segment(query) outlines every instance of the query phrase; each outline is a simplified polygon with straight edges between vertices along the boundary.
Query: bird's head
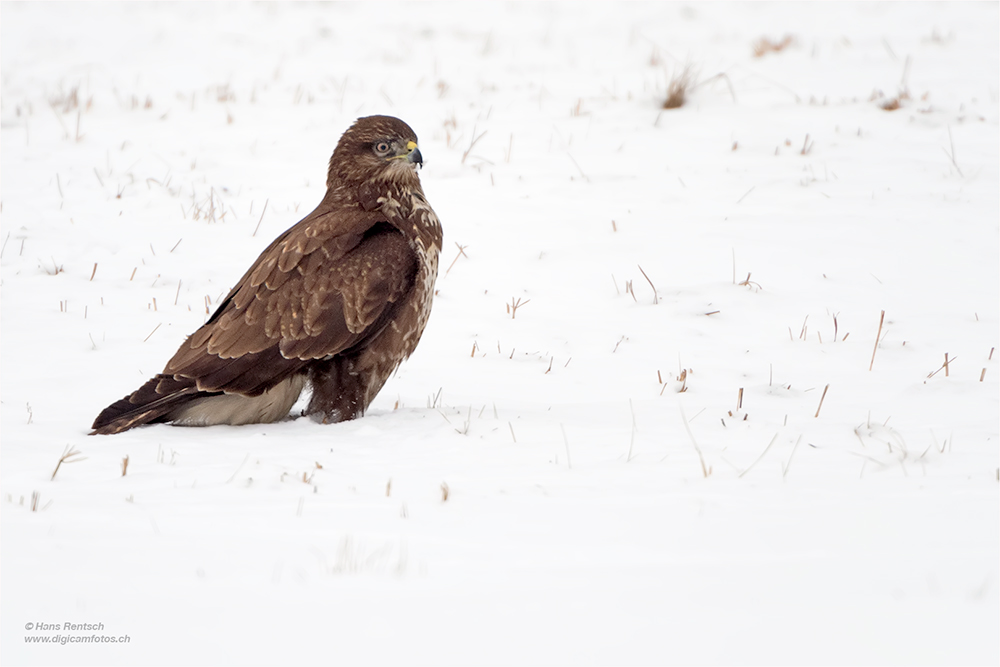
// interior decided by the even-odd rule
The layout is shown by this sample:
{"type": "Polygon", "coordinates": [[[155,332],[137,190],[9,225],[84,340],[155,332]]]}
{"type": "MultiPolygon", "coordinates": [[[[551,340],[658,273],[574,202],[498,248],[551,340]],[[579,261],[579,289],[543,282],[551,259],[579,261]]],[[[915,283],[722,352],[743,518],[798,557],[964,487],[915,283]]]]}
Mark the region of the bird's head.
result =
{"type": "Polygon", "coordinates": [[[405,122],[391,116],[371,116],[358,119],[342,136],[330,160],[327,184],[329,188],[380,180],[420,185],[415,169],[423,164],[415,133],[405,122]]]}

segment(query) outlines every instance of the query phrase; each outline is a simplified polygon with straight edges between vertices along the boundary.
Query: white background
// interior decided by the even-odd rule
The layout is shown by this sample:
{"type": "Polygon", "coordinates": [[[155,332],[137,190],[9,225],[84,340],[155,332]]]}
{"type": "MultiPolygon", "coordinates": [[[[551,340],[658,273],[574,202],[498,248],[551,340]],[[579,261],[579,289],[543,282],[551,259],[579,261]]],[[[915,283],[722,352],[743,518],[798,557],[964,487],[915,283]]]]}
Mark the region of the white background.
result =
{"type": "Polygon", "coordinates": [[[184,4],[3,4],[2,9],[2,472],[2,656],[4,664],[356,664],[997,663],[998,656],[998,302],[998,4],[184,4]],[[326,163],[339,136],[359,115],[398,115],[416,130],[426,162],[420,178],[446,230],[438,293],[424,340],[360,420],[327,427],[302,419],[272,425],[194,429],[155,426],[105,438],[86,435],[96,413],[155,374],[273,237],[306,215],[322,198],[326,163]],[[28,645],[26,623],[104,623],[103,636],[130,636],[127,644],[28,645]],[[687,68],[694,84],[680,110],[661,110],[669,83],[687,68]],[[792,43],[756,58],[753,45],[789,35],[792,43]]]}

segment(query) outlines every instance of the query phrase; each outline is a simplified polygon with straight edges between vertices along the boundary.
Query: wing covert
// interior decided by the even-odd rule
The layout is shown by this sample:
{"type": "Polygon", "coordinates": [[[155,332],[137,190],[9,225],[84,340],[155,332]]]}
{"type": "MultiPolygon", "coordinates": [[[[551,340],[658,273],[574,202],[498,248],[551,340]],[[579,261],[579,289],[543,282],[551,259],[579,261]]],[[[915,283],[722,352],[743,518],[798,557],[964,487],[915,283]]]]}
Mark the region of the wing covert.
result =
{"type": "Polygon", "coordinates": [[[390,225],[378,223],[362,234],[354,234],[353,248],[342,235],[320,245],[317,235],[295,234],[295,227],[277,240],[259,257],[210,320],[193,334],[168,363],[163,373],[197,380],[201,391],[238,391],[257,395],[301,369],[309,361],[326,358],[357,346],[389,324],[396,303],[412,288],[418,262],[406,239],[390,225]]]}

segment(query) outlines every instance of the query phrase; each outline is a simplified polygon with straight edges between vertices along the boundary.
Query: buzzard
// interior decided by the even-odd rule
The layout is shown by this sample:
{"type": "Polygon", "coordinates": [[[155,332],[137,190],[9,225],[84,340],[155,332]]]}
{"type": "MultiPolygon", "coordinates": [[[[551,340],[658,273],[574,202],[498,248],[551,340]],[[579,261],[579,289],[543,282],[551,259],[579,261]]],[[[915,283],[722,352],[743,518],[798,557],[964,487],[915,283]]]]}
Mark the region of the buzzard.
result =
{"type": "Polygon", "coordinates": [[[315,210],[272,242],[247,271],[206,323],[184,342],[162,371],[130,395],[106,407],[95,420],[92,434],[115,434],[143,424],[166,422],[191,426],[274,422],[285,418],[308,383],[312,397],[304,413],[325,424],[360,417],[393,371],[414,351],[429,318],[442,240],[441,224],[425,197],[416,171],[423,161],[413,130],[398,118],[372,115],[357,120],[342,136],[330,158],[326,194],[315,210]]]}

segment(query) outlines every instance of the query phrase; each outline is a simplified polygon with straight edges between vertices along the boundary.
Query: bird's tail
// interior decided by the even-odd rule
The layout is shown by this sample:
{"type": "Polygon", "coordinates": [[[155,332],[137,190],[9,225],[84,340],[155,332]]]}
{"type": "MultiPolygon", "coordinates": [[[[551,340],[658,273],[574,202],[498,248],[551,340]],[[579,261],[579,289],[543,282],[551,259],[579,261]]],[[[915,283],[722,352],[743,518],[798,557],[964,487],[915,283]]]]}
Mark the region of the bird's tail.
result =
{"type": "Polygon", "coordinates": [[[166,421],[173,412],[188,402],[209,394],[197,389],[193,380],[178,379],[170,375],[157,375],[131,394],[115,402],[103,410],[93,423],[91,435],[119,433],[141,425],[166,421]]]}

